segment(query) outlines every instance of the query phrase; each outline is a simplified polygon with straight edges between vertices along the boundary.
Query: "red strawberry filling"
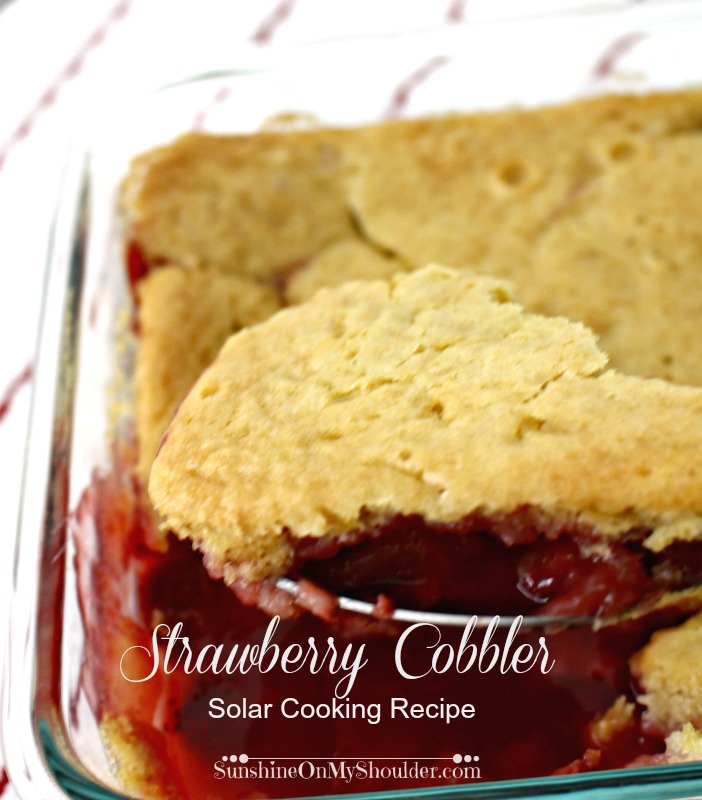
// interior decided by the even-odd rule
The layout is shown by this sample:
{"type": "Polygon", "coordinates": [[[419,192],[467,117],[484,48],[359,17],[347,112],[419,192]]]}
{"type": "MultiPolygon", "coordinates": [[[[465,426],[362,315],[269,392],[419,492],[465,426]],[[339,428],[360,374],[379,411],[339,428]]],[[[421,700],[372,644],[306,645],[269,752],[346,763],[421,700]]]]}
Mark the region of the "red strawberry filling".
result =
{"type": "MultiPolygon", "coordinates": [[[[627,659],[646,642],[652,629],[680,618],[674,611],[596,632],[586,628],[545,632],[555,665],[549,673],[447,673],[409,682],[398,677],[394,649],[403,625],[367,618],[328,623],[309,613],[279,623],[280,643],[304,643],[309,639],[365,642],[370,667],[361,672],[350,699],[362,706],[380,702],[384,713],[376,725],[363,718],[287,718],[279,711],[286,697],[314,705],[330,701],[335,676],[251,672],[233,675],[176,671],[137,685],[125,682],[117,668],[121,654],[132,646],[148,648],[154,625],[182,623],[193,649],[220,642],[227,644],[259,642],[270,620],[260,610],[244,606],[222,581],[212,578],[188,543],[170,540],[165,550],[127,468],[114,475],[96,478],[78,510],[77,565],[86,637],[83,687],[98,718],[126,718],[149,742],[162,767],[153,774],[167,775],[184,798],[309,795],[309,781],[264,776],[219,781],[212,763],[224,755],[247,753],[254,763],[259,757],[312,759],[329,757],[421,758],[433,766],[457,752],[480,755],[480,780],[498,780],[622,767],[634,761],[657,763],[664,746],[661,737],[643,727],[639,707],[609,740],[593,734],[593,724],[621,694],[635,701],[627,659]],[[410,721],[388,715],[388,698],[398,695],[423,705],[442,699],[475,703],[476,713],[472,719],[410,721]],[[272,704],[268,719],[212,719],[207,712],[214,697],[241,709],[244,703],[272,704]]],[[[564,565],[573,560],[569,539],[543,540],[551,558],[542,559],[539,549],[516,534],[517,547],[532,547],[526,555],[491,538],[511,554],[521,553],[510,565],[522,563],[533,593],[551,591],[554,578],[573,588],[564,565]]],[[[350,582],[387,587],[386,581],[363,563],[369,545],[381,547],[392,563],[407,532],[397,530],[356,544],[349,563],[342,549],[327,559],[327,576],[341,574],[346,591],[350,582]]],[[[438,780],[396,777],[380,772],[373,780],[357,777],[348,782],[330,776],[314,783],[317,794],[412,789],[457,781],[450,776],[438,780]]],[[[410,567],[429,566],[434,576],[420,594],[429,602],[455,596],[440,580],[456,557],[449,547],[438,560],[432,552],[429,531],[412,535],[410,567]]],[[[500,596],[500,582],[480,581],[482,596],[511,607],[500,596]]],[[[457,646],[462,630],[450,628],[441,633],[446,644],[457,646]]],[[[423,669],[421,638],[406,657],[423,669]]],[[[462,538],[452,531],[433,538],[460,548],[462,538]]],[[[545,633],[522,631],[518,642],[532,642],[545,633]]],[[[511,586],[510,597],[522,603],[522,591],[511,586]]],[[[644,573],[651,570],[635,552],[644,573]]]]}
{"type": "Polygon", "coordinates": [[[643,545],[648,532],[637,528],[620,537],[606,539],[584,525],[558,525],[526,507],[512,513],[487,517],[474,515],[451,525],[431,525],[420,517],[396,515],[381,525],[332,538],[294,540],[295,562],[288,575],[298,580],[298,589],[294,597],[268,581],[261,584],[235,583],[233,588],[243,603],[257,605],[268,613],[290,616],[303,607],[324,619],[333,619],[338,595],[374,602],[377,617],[389,617],[395,607],[483,615],[574,615],[611,617],[641,604],[649,607],[665,593],[687,589],[702,582],[702,542],[678,542],[656,554],[643,545]]]}

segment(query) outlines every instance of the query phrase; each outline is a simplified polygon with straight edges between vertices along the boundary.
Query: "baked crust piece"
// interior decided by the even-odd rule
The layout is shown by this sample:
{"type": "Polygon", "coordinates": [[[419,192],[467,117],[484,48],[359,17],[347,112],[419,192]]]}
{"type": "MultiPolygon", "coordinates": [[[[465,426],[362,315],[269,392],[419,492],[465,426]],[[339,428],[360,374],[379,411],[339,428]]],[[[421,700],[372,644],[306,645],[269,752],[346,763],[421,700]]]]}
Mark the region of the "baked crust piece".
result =
{"type": "Polygon", "coordinates": [[[175,263],[190,268],[228,272],[267,280],[280,270],[316,254],[326,244],[354,233],[340,177],[343,167],[345,132],[324,130],[293,133],[258,133],[253,136],[214,137],[193,132],[135,159],[123,184],[122,203],[130,225],[130,235],[148,261],[175,263]]]}
{"type": "Polygon", "coordinates": [[[632,672],[642,688],[642,693],[637,700],[647,707],[646,715],[649,721],[658,729],[667,734],[680,728],[687,722],[698,728],[702,728],[702,614],[698,614],[680,626],[655,632],[648,644],[631,659],[632,672]]]}
{"type": "Polygon", "coordinates": [[[666,738],[666,751],[667,763],[685,763],[697,761],[702,761],[702,732],[698,731],[691,723],[686,723],[679,731],[675,731],[666,738]]]}
{"type": "Polygon", "coordinates": [[[138,284],[140,336],[135,368],[137,433],[139,444],[139,473],[147,475],[162,436],[180,401],[202,371],[213,359],[228,336],[243,327],[264,320],[279,308],[280,302],[271,288],[242,277],[214,273],[205,281],[195,273],[169,265],[153,272],[138,284]]]}
{"type": "MultiPolygon", "coordinates": [[[[352,279],[382,278],[436,260],[513,280],[527,309],[583,321],[597,332],[612,366],[628,373],[702,386],[702,359],[695,344],[702,305],[697,265],[702,262],[702,229],[693,204],[702,191],[702,90],[640,96],[609,96],[548,108],[398,122],[344,131],[267,132],[250,136],[188,135],[136,159],[124,183],[123,200],[130,236],[152,268],[165,262],[204,272],[248,276],[278,291],[286,304],[302,302],[320,288],[352,279]]],[[[146,341],[137,376],[137,427],[143,447],[139,468],[146,475],[164,428],[196,372],[168,387],[158,355],[146,341]]],[[[214,354],[231,331],[225,325],[216,343],[210,324],[197,328],[187,293],[208,294],[191,280],[184,300],[172,299],[162,325],[152,320],[160,329],[158,347],[171,354],[182,348],[188,330],[188,349],[214,354]]],[[[277,307],[264,302],[260,319],[277,307]]]]}
{"type": "Polygon", "coordinates": [[[371,246],[359,238],[348,238],[331,244],[297,270],[294,270],[289,280],[285,282],[284,295],[287,304],[297,304],[311,298],[319,289],[340,285],[346,281],[359,280],[386,279],[398,272],[407,271],[407,265],[402,261],[371,246]]]}
{"type": "Polygon", "coordinates": [[[634,725],[636,705],[628,700],[625,696],[621,694],[608,709],[593,720],[589,725],[588,732],[594,746],[600,748],[611,742],[616,736],[634,725]]]}
{"type": "Polygon", "coordinates": [[[651,545],[662,550],[673,538],[697,538],[702,531],[702,390],[603,371],[607,360],[591,332],[580,324],[526,313],[513,299],[507,283],[434,266],[384,281],[346,283],[232,337],[181,405],[151,472],[149,492],[165,526],[194,541],[229,580],[255,581],[283,574],[293,562],[296,541],[336,538],[396,515],[419,515],[433,523],[451,523],[476,512],[487,515],[531,507],[546,516],[594,526],[605,539],[639,527],[649,531],[651,545]]]}
{"type": "Polygon", "coordinates": [[[165,743],[162,736],[153,726],[137,722],[123,715],[116,717],[107,713],[100,722],[100,732],[112,771],[124,788],[135,796],[151,800],[181,800],[183,796],[176,785],[163,758],[165,743]]]}
{"type": "Polygon", "coordinates": [[[702,358],[688,343],[694,339],[702,304],[697,265],[702,261],[702,230],[695,207],[702,188],[702,90],[623,97],[615,95],[531,111],[412,121],[368,128],[350,188],[350,201],[370,240],[417,266],[435,261],[513,280],[526,307],[540,313],[563,315],[594,328],[614,366],[632,374],[702,384],[702,358]]]}
{"type": "MultiPolygon", "coordinates": [[[[266,132],[245,137],[190,134],[136,159],[124,184],[123,201],[130,236],[152,264],[176,262],[186,267],[248,275],[267,282],[293,269],[294,282],[287,300],[296,302],[310,295],[293,287],[337,284],[339,259],[315,261],[326,248],[359,236],[384,256],[392,253],[407,267],[417,268],[433,261],[498,276],[514,282],[527,309],[582,321],[596,332],[615,369],[647,377],[661,377],[678,383],[702,385],[702,359],[695,344],[702,303],[697,267],[702,261],[702,228],[695,204],[702,191],[702,89],[645,95],[612,95],[544,108],[392,122],[343,131],[266,132]]],[[[382,259],[377,277],[387,276],[382,259]]]]}

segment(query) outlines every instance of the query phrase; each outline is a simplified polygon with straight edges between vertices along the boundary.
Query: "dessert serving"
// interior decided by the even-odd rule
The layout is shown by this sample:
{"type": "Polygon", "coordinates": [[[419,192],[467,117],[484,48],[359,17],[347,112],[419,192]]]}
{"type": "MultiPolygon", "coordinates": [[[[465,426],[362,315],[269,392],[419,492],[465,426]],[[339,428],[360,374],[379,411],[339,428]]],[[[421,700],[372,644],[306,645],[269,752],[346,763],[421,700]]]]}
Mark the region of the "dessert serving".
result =
{"type": "Polygon", "coordinates": [[[702,629],[702,354],[695,335],[702,306],[702,225],[693,210],[702,182],[702,90],[604,97],[544,108],[397,121],[356,128],[276,131],[222,136],[192,133],[135,158],[122,186],[126,265],[133,290],[135,437],[117,437],[112,472],[97,474],[80,504],[77,562],[86,640],[83,682],[113,767],[126,790],[145,797],[278,797],[460,785],[468,797],[475,781],[504,781],[551,775],[555,792],[561,775],[643,766],[652,769],[701,757],[700,669],[691,653],[702,629]],[[415,627],[392,616],[397,608],[510,617],[573,616],[581,625],[452,628],[415,627]],[[376,772],[276,775],[272,762],[361,759],[384,763],[376,772]],[[374,615],[365,617],[340,610],[339,595],[370,601],[374,615]],[[241,654],[275,646],[279,659],[266,670],[241,654]],[[386,765],[412,758],[437,772],[401,773],[386,765]],[[482,655],[498,647],[501,667],[466,659],[471,647],[482,655]]]}
{"type": "Polygon", "coordinates": [[[464,603],[464,612],[517,614],[531,600],[537,608],[564,613],[611,613],[643,601],[649,593],[695,586],[702,578],[694,566],[701,553],[702,391],[604,371],[606,358],[582,324],[522,313],[504,283],[434,266],[385,281],[348,283],[231,338],[182,403],[152,469],[148,491],[166,528],[193,539],[208,565],[244,596],[258,583],[295,571],[362,590],[365,580],[382,587],[383,595],[417,596],[420,606],[464,603]],[[486,568],[476,538],[483,544],[497,575],[514,568],[512,600],[480,597],[473,572],[486,568]],[[562,585],[544,564],[567,557],[574,585],[562,585]],[[444,551],[452,570],[427,562],[426,553],[444,551]],[[505,546],[508,565],[501,563],[499,548],[481,540],[490,535],[505,546]],[[424,577],[436,571],[431,590],[424,577]]]}

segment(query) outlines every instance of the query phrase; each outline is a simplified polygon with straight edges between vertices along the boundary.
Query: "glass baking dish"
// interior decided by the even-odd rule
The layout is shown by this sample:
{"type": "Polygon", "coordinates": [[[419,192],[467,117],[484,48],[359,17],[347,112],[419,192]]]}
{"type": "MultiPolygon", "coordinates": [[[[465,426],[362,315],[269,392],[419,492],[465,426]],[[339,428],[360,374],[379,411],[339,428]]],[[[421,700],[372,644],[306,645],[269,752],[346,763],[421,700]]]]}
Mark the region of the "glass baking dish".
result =
{"type": "MultiPolygon", "coordinates": [[[[77,532],[83,528],[82,503],[96,470],[116,469],[114,439],[130,440],[132,420],[132,367],[135,339],[129,323],[132,299],[123,260],[124,244],[117,203],[117,189],[132,156],[194,128],[214,132],[253,132],[265,124],[348,126],[391,118],[542,104],[605,92],[675,88],[702,83],[702,65],[697,57],[702,9],[699,3],[664,3],[638,7],[620,6],[595,12],[587,8],[562,15],[455,25],[441,30],[245,52],[239,68],[227,67],[180,79],[148,96],[116,102],[82,137],[69,156],[48,248],[42,329],[39,344],[30,436],[27,444],[21,522],[18,534],[3,709],[3,745],[10,778],[22,799],[127,797],[111,773],[85,687],[84,614],[90,614],[90,603],[76,570],[77,532]]],[[[702,764],[691,764],[348,795],[355,797],[608,798],[684,798],[702,792],[702,764]]]]}

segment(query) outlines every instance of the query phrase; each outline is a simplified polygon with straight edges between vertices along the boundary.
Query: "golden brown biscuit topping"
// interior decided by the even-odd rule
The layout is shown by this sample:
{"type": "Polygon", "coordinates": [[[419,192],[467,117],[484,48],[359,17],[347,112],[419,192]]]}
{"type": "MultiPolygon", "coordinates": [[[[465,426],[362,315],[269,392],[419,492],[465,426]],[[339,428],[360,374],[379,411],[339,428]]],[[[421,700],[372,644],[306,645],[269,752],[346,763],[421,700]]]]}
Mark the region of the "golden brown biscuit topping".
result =
{"type": "Polygon", "coordinates": [[[213,273],[204,281],[197,273],[172,266],[165,266],[151,273],[138,284],[140,338],[135,370],[137,432],[139,443],[139,471],[146,476],[156,453],[160,441],[180,401],[204,369],[214,358],[226,338],[243,327],[264,320],[279,308],[279,302],[272,289],[240,276],[213,273]]]}
{"type": "Polygon", "coordinates": [[[283,574],[292,564],[296,539],[340,537],[396,515],[418,515],[433,523],[452,523],[475,513],[509,512],[528,505],[546,515],[590,525],[606,536],[645,527],[660,548],[671,538],[696,538],[702,530],[702,391],[603,371],[607,359],[582,325],[526,313],[512,298],[508,286],[498,281],[437,266],[384,281],[349,283],[232,337],[183,402],[151,473],[150,494],[167,527],[193,539],[212,563],[224,565],[225,578],[255,580],[283,574]]]}

